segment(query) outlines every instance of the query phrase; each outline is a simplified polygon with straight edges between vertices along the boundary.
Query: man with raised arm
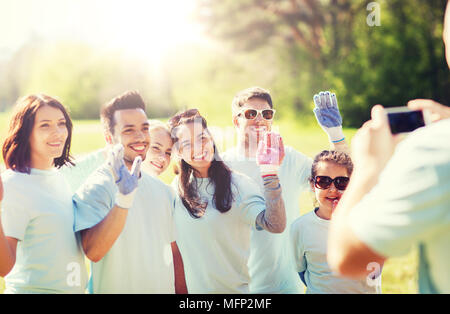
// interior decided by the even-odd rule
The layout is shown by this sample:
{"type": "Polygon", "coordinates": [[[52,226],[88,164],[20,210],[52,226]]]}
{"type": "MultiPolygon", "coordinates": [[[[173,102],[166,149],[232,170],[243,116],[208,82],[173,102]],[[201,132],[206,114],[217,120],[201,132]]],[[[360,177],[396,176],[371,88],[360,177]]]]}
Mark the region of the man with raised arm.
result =
{"type": "Polygon", "coordinates": [[[75,210],[75,231],[81,232],[82,244],[85,254],[92,262],[89,289],[90,293],[175,293],[174,261],[171,250],[177,251],[174,235],[172,213],[174,194],[170,187],[160,181],[140,171],[140,164],[145,158],[150,142],[148,119],[145,112],[145,104],[137,92],[128,92],[112,100],[102,108],[101,115],[108,144],[116,145],[108,152],[108,161],[94,172],[78,190],[73,199],[75,210]]]}
{"type": "MultiPolygon", "coordinates": [[[[289,232],[291,223],[301,215],[298,204],[300,193],[309,189],[308,179],[312,164],[312,159],[288,146],[287,145],[278,173],[286,210],[287,226],[284,232],[280,234],[274,234],[259,232],[251,232],[251,253],[248,266],[251,279],[250,286],[250,293],[303,293],[303,286],[295,271],[291,258],[291,250],[289,242],[289,232]]],[[[260,169],[256,161],[256,153],[259,142],[265,133],[271,131],[275,111],[273,105],[271,96],[268,91],[258,87],[252,87],[238,93],[233,100],[232,105],[233,122],[238,134],[238,145],[224,153],[223,159],[232,169],[248,175],[263,189],[263,184],[260,174],[260,169]]],[[[342,129],[342,121],[339,111],[335,94],[328,92],[322,92],[314,97],[315,107],[314,112],[319,123],[329,137],[333,150],[347,151],[347,146],[342,129]]]]}

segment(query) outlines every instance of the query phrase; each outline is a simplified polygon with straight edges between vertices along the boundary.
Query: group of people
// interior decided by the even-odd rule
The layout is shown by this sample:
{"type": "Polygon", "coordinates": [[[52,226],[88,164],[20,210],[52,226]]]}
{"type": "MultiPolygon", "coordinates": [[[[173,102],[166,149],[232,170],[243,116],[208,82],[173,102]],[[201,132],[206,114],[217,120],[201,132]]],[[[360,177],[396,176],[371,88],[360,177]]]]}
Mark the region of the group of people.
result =
{"type": "MultiPolygon", "coordinates": [[[[372,108],[372,119],[364,124],[353,139],[351,158],[342,128],[342,121],[335,94],[323,91],[314,97],[315,115],[319,124],[329,137],[331,149],[320,152],[312,159],[284,144],[280,135],[271,131],[275,112],[270,93],[257,86],[240,91],[232,101],[232,122],[238,134],[237,146],[223,153],[219,151],[205,119],[196,108],[175,114],[166,124],[148,119],[145,104],[138,92],[126,92],[102,106],[100,116],[107,146],[76,161],[70,154],[73,125],[66,108],[55,98],[40,94],[24,97],[16,103],[8,134],[2,149],[6,169],[0,177],[0,276],[5,278],[6,293],[84,293],[86,289],[91,293],[302,293],[305,285],[307,293],[379,293],[381,270],[386,258],[404,253],[413,245],[418,245],[420,254],[419,288],[421,292],[450,292],[449,256],[450,226],[450,145],[445,139],[450,135],[450,109],[427,99],[409,102],[409,108],[432,111],[435,123],[414,132],[401,142],[391,134],[384,109],[378,105],[372,108]],[[298,203],[300,192],[313,190],[317,207],[301,217],[298,203]],[[173,159],[177,176],[168,186],[157,177],[168,168],[173,159]],[[91,261],[89,279],[84,257],[91,261]]],[[[450,10],[448,5],[444,35],[449,60],[450,10]]]]}

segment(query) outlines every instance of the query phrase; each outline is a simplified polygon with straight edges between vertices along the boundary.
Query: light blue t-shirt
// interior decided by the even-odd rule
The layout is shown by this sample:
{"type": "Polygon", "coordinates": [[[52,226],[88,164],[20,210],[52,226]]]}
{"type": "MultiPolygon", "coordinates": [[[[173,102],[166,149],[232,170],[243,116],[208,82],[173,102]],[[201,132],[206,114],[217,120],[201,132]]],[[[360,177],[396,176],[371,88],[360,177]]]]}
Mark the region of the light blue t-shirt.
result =
{"type": "MultiPolygon", "coordinates": [[[[175,241],[172,214],[175,195],[172,189],[161,181],[142,172],[135,195],[133,205],[129,210],[125,225],[121,233],[107,254],[98,263],[91,263],[91,276],[89,288],[89,293],[159,293],[170,294],[175,292],[173,261],[171,242],[175,241]]],[[[107,166],[101,166],[90,176],[73,197],[75,208],[75,231],[79,231],[93,227],[104,219],[115,204],[115,196],[118,190],[113,178],[107,166]]]]}
{"type": "Polygon", "coordinates": [[[84,293],[87,280],[84,258],[80,244],[73,230],[74,214],[72,203],[72,197],[68,185],[59,171],[55,170],[42,170],[32,169],[30,174],[15,172],[9,169],[2,174],[5,195],[2,205],[2,222],[5,235],[19,240],[17,245],[16,262],[11,272],[5,277],[6,293],[84,293]]]}
{"type": "MultiPolygon", "coordinates": [[[[280,182],[286,213],[287,222],[285,231],[280,234],[275,234],[267,232],[252,232],[251,239],[251,254],[249,260],[249,272],[251,277],[250,290],[251,293],[303,293],[303,285],[298,277],[293,275],[295,267],[291,259],[291,248],[289,240],[289,234],[290,226],[294,220],[300,216],[299,199],[301,192],[309,188],[308,179],[311,171],[312,159],[294,150],[294,149],[286,145],[285,150],[285,157],[280,167],[278,175],[280,182]]],[[[244,174],[248,176],[256,182],[260,188],[261,193],[264,193],[264,186],[259,167],[255,160],[247,159],[236,147],[223,154],[223,160],[233,170],[244,174]]]]}
{"type": "MultiPolygon", "coordinates": [[[[183,204],[179,196],[176,200],[174,214],[177,233],[177,243],[183,259],[185,275],[188,292],[196,294],[227,293],[249,293],[248,286],[250,280],[247,263],[250,253],[250,229],[255,228],[256,216],[265,209],[265,201],[258,188],[252,180],[244,175],[232,173],[232,188],[234,199],[231,209],[225,213],[221,213],[215,207],[212,199],[214,192],[214,187],[207,178],[197,178],[199,196],[208,204],[204,215],[200,218],[193,218],[183,204]]],[[[178,183],[178,176],[172,181],[175,188],[178,183]]],[[[256,231],[263,233],[267,231],[256,231]]]]}
{"type": "Polygon", "coordinates": [[[65,177],[70,187],[73,195],[77,190],[92,173],[106,161],[106,148],[103,148],[96,151],[90,153],[75,160],[75,166],[69,165],[61,167],[61,170],[65,177]]]}
{"type": "Polygon", "coordinates": [[[414,246],[419,247],[420,251],[419,270],[419,289],[421,293],[450,293],[450,139],[450,118],[415,131],[399,144],[392,158],[380,175],[378,183],[355,207],[350,214],[350,227],[358,238],[382,256],[389,257],[404,255],[414,246]]]}
{"type": "Polygon", "coordinates": [[[381,277],[359,280],[355,280],[339,276],[332,271],[327,262],[327,251],[328,233],[330,221],[321,218],[313,211],[300,217],[292,224],[290,233],[293,257],[297,273],[304,273],[304,277],[307,287],[306,294],[368,294],[381,293],[381,277]]]}

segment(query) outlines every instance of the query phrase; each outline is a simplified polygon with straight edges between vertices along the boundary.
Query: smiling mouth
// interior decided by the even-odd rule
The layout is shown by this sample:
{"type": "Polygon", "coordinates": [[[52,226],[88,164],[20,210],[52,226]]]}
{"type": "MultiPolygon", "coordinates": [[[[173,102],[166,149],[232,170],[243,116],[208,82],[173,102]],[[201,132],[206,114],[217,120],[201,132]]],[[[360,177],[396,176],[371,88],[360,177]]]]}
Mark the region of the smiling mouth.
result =
{"type": "Polygon", "coordinates": [[[145,144],[135,144],[133,145],[129,145],[130,148],[134,151],[139,154],[141,154],[145,153],[147,145],[145,144]]]}
{"type": "Polygon", "coordinates": [[[57,148],[62,146],[64,144],[61,142],[50,142],[52,143],[47,143],[48,145],[54,148],[57,148]]]}
{"type": "Polygon", "coordinates": [[[203,153],[195,156],[194,155],[192,159],[196,161],[201,161],[205,160],[208,155],[208,154],[205,150],[203,153]]]}
{"type": "Polygon", "coordinates": [[[160,164],[152,161],[149,163],[151,164],[157,168],[160,169],[164,168],[162,167],[164,166],[160,164]]]}

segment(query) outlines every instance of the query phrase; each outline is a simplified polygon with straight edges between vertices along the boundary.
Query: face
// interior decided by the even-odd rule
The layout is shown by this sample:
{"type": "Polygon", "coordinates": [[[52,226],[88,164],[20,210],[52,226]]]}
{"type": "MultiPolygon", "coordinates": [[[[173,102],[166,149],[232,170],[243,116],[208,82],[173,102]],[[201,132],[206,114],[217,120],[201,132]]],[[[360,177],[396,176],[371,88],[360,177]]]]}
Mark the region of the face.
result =
{"type": "Polygon", "coordinates": [[[114,128],[114,133],[112,136],[112,144],[116,144],[121,143],[124,147],[124,158],[125,164],[129,167],[131,167],[136,157],[141,156],[142,160],[145,160],[146,154],[149,147],[150,140],[148,119],[145,113],[142,109],[127,109],[114,112],[115,125],[114,128]]]}
{"type": "MultiPolygon", "coordinates": [[[[319,208],[324,211],[331,213],[333,208],[333,203],[336,199],[339,201],[344,191],[336,189],[334,183],[331,184],[328,189],[324,189],[315,188],[312,182],[312,188],[315,194],[317,200],[319,204],[319,208]]],[[[338,165],[332,162],[325,162],[323,161],[318,163],[317,168],[317,176],[327,176],[333,179],[337,177],[348,177],[348,171],[344,166],[338,165]]]]}
{"type": "Polygon", "coordinates": [[[178,139],[176,146],[177,151],[181,158],[191,166],[202,174],[206,174],[214,158],[214,145],[213,140],[208,131],[202,127],[201,122],[193,122],[181,126],[176,135],[178,139]]]}
{"type": "Polygon", "coordinates": [[[158,176],[167,169],[170,163],[171,156],[173,143],[171,138],[167,131],[160,128],[157,128],[150,131],[150,147],[148,150],[146,158],[147,162],[146,161],[147,168],[153,176],[158,176]]]}
{"type": "MultiPolygon", "coordinates": [[[[238,131],[239,137],[243,140],[245,140],[246,145],[253,145],[257,148],[257,143],[262,139],[262,135],[266,132],[272,131],[271,130],[273,120],[267,120],[263,118],[261,114],[258,114],[255,119],[250,120],[246,119],[244,115],[242,114],[234,118],[234,124],[238,131]]],[[[270,106],[266,100],[259,98],[250,98],[241,108],[241,112],[247,109],[256,109],[258,110],[271,109],[270,106]]]]}
{"type": "Polygon", "coordinates": [[[34,125],[29,140],[31,152],[31,167],[39,169],[47,169],[53,166],[54,159],[62,156],[68,135],[68,131],[65,118],[63,113],[60,109],[49,106],[44,106],[36,111],[34,125]]]}

